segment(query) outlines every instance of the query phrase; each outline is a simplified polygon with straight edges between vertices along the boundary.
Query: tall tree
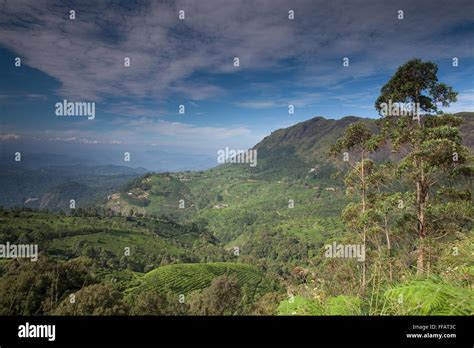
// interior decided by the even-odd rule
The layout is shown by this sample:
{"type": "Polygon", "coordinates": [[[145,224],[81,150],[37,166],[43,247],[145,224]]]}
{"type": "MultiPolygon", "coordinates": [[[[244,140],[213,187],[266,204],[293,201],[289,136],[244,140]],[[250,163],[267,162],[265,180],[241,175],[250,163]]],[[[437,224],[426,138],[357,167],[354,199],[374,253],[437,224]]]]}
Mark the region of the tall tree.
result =
{"type": "Polygon", "coordinates": [[[384,119],[381,123],[391,140],[393,150],[406,153],[400,163],[399,169],[414,187],[417,222],[416,230],[418,235],[417,273],[422,275],[425,271],[425,241],[427,234],[426,211],[430,189],[442,181],[445,174],[454,174],[461,164],[465,162],[468,155],[468,150],[462,146],[458,128],[461,123],[460,119],[450,115],[440,115],[439,108],[440,104],[445,107],[456,101],[457,93],[450,87],[438,81],[437,73],[438,69],[437,65],[431,62],[424,62],[419,59],[412,59],[399,67],[393,76],[381,89],[381,94],[374,105],[384,119]],[[400,112],[402,109],[411,111],[407,113],[400,112]]]}
{"type": "MultiPolygon", "coordinates": [[[[351,151],[343,153],[343,159],[351,168],[345,178],[345,184],[348,190],[356,193],[359,198],[359,203],[350,206],[345,210],[351,214],[344,214],[356,218],[351,218],[355,226],[361,226],[362,237],[362,241],[365,251],[367,244],[367,225],[365,217],[368,207],[367,203],[368,185],[368,179],[371,173],[374,163],[369,157],[370,153],[376,151],[381,141],[381,137],[373,134],[366,124],[362,123],[356,123],[349,126],[344,134],[331,148],[331,154],[334,155],[340,154],[344,151],[351,151]]],[[[367,261],[363,260],[362,273],[361,289],[365,290],[367,279],[367,261]]]]}

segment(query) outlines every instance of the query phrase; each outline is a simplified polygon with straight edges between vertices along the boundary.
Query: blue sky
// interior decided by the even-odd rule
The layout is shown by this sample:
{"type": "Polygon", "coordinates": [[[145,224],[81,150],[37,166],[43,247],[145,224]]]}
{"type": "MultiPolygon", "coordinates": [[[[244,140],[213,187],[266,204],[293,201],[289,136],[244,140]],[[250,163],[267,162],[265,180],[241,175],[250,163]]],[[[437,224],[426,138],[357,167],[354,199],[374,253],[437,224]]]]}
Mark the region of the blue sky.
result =
{"type": "Polygon", "coordinates": [[[373,104],[381,87],[401,64],[413,57],[434,61],[439,67],[439,78],[459,92],[458,102],[446,111],[474,111],[474,20],[474,2],[468,0],[430,1],[238,1],[140,1],[135,3],[116,1],[37,1],[0,1],[0,144],[3,157],[15,151],[57,153],[86,158],[101,163],[126,164],[156,170],[192,169],[215,165],[216,151],[225,147],[244,149],[251,147],[272,131],[317,116],[337,119],[347,115],[377,117],[373,104]],[[96,103],[96,116],[94,120],[81,117],[56,117],[55,104],[64,100],[96,103]],[[123,163],[123,151],[131,152],[131,163],[123,163]],[[15,56],[22,58],[22,67],[14,67],[15,56]],[[349,57],[350,67],[342,67],[343,57],[349,57]],[[295,114],[288,114],[288,104],[295,104],[295,114]],[[124,57],[131,58],[131,67],[124,67],[124,57]],[[452,67],[452,57],[459,58],[459,67],[452,67]],[[288,19],[288,10],[295,10],[295,19],[288,19]],[[185,10],[185,20],[178,19],[179,10],[185,10]],[[185,115],[178,114],[179,105],[185,105],[185,115]],[[76,20],[69,19],[69,10],[75,10],[76,20]],[[234,57],[239,57],[240,67],[234,67],[234,57]],[[397,19],[399,9],[403,11],[404,19],[397,19]]]}

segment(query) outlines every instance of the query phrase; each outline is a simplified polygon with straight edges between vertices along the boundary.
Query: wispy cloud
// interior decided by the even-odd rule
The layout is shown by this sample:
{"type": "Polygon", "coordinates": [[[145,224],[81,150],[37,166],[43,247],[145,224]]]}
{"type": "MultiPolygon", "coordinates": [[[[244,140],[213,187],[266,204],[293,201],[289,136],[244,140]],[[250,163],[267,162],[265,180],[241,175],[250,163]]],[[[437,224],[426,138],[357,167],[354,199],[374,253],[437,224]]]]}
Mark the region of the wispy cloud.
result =
{"type": "Polygon", "coordinates": [[[145,140],[146,143],[169,145],[177,147],[190,146],[197,148],[212,148],[228,143],[236,143],[240,141],[247,142],[249,146],[258,140],[250,128],[239,126],[218,127],[208,126],[198,126],[181,122],[174,122],[162,120],[155,120],[144,118],[131,120],[115,132],[121,139],[128,139],[129,142],[136,143],[141,143],[145,140]]]}
{"type": "Polygon", "coordinates": [[[5,134],[0,134],[0,141],[6,141],[17,140],[21,138],[22,137],[18,134],[12,133],[7,133],[5,134]]]}
{"type": "Polygon", "coordinates": [[[55,142],[70,142],[80,144],[94,145],[99,144],[109,144],[116,145],[121,144],[124,142],[117,140],[106,140],[90,139],[74,137],[56,137],[52,138],[48,138],[47,140],[55,142]]]}
{"type": "Polygon", "coordinates": [[[269,109],[279,107],[285,104],[280,103],[275,102],[277,101],[272,100],[255,100],[251,101],[237,102],[236,105],[240,107],[254,109],[269,109]]]}
{"type": "MultiPolygon", "coordinates": [[[[250,147],[260,140],[261,134],[255,134],[254,130],[239,125],[226,127],[206,126],[198,126],[181,122],[175,122],[143,117],[126,119],[114,129],[109,130],[100,135],[93,129],[85,130],[78,127],[62,130],[49,129],[39,132],[31,132],[21,137],[25,140],[41,141],[87,145],[115,145],[146,148],[150,146],[162,146],[172,149],[208,150],[212,150],[224,146],[235,146],[240,143],[250,147]]],[[[14,133],[0,136],[0,140],[19,139],[14,133]]]]}
{"type": "Polygon", "coordinates": [[[335,0],[261,0],[257,1],[235,0],[118,1],[0,0],[0,47],[21,58],[25,70],[2,66],[12,81],[0,82],[0,102],[8,107],[2,117],[2,126],[4,146],[16,146],[15,140],[45,142],[53,149],[82,149],[88,145],[110,149],[135,146],[136,151],[181,149],[185,153],[196,151],[212,153],[212,149],[228,146],[236,148],[250,147],[278,126],[290,125],[316,114],[337,117],[350,113],[368,116],[380,87],[399,65],[414,57],[436,61],[445,81],[461,91],[457,102],[449,111],[474,110],[473,91],[465,80],[472,79],[474,59],[472,47],[472,16],[474,5],[472,0],[435,1],[431,0],[375,0],[357,1],[335,0]],[[92,122],[86,119],[54,117],[53,103],[62,99],[73,101],[97,101],[97,118],[92,122]],[[305,109],[289,118],[286,110],[289,104],[305,109]],[[453,56],[459,57],[461,64],[456,73],[449,64],[453,56]],[[22,87],[17,77],[25,78],[24,71],[31,72],[31,80],[22,87]],[[178,115],[179,104],[186,105],[186,116],[178,115]],[[178,10],[185,10],[186,18],[182,22],[178,17],[178,10]],[[68,19],[69,10],[76,10],[76,20],[68,19]],[[342,67],[342,57],[349,57],[350,66],[342,67]],[[405,19],[398,21],[396,12],[404,10],[405,19]],[[295,11],[295,20],[288,19],[289,9],[295,11]],[[129,68],[123,65],[127,56],[132,64],[129,68]],[[234,67],[234,57],[239,57],[240,67],[234,67]]]}
{"type": "Polygon", "coordinates": [[[286,71],[289,67],[283,63],[291,58],[299,68],[287,71],[296,78],[292,84],[312,86],[330,85],[348,79],[367,77],[383,69],[392,69],[406,59],[415,56],[439,59],[456,55],[464,58],[473,57],[472,42],[467,36],[447,36],[443,34],[470,20],[472,1],[457,0],[453,2],[411,1],[400,1],[395,5],[387,1],[366,1],[362,7],[358,2],[336,1],[300,1],[293,3],[281,0],[255,2],[210,0],[204,1],[146,2],[132,7],[114,2],[73,2],[67,6],[62,1],[25,1],[3,2],[0,17],[0,44],[12,50],[24,59],[25,64],[40,70],[62,82],[58,93],[66,97],[98,100],[110,96],[164,99],[173,94],[196,100],[215,98],[224,92],[224,88],[215,83],[196,78],[196,73],[219,74],[250,70],[286,71]],[[341,57],[349,57],[352,63],[348,69],[342,68],[341,57]],[[395,17],[399,8],[405,10],[405,19],[401,22],[395,17]],[[180,9],[186,10],[186,18],[183,22],[177,18],[180,9]],[[295,12],[295,20],[289,20],[286,14],[291,7],[295,12]],[[69,9],[76,10],[76,20],[68,20],[69,9]],[[239,57],[241,66],[237,70],[233,65],[233,57],[239,57]],[[123,62],[125,57],[131,58],[131,67],[124,67],[123,62]]]}
{"type": "Polygon", "coordinates": [[[7,94],[0,94],[0,100],[6,101],[5,100],[13,99],[18,100],[16,99],[31,100],[46,100],[48,99],[47,95],[42,94],[30,93],[11,93],[7,94]]]}

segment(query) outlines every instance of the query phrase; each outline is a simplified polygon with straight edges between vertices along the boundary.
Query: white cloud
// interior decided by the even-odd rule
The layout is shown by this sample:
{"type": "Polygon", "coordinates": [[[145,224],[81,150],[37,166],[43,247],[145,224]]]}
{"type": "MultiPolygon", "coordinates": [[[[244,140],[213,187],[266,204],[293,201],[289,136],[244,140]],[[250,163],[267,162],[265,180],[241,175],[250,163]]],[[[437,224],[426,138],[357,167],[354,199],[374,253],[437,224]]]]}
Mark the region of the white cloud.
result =
{"type": "Polygon", "coordinates": [[[103,144],[109,144],[116,145],[121,144],[124,142],[117,140],[107,140],[91,139],[75,137],[51,137],[53,138],[48,138],[47,140],[55,142],[66,142],[73,143],[90,145],[103,144]]]}
{"type": "Polygon", "coordinates": [[[408,58],[420,56],[426,59],[445,59],[455,54],[463,58],[474,57],[470,35],[447,36],[442,34],[471,19],[472,0],[458,0],[456,4],[427,1],[401,1],[397,6],[403,7],[407,18],[401,22],[396,19],[396,8],[388,1],[365,1],[363,5],[356,2],[303,0],[290,4],[297,17],[292,21],[287,18],[288,2],[283,0],[262,0],[257,2],[208,0],[202,1],[146,2],[131,10],[126,6],[104,2],[78,2],[74,5],[78,17],[73,21],[67,18],[69,7],[58,1],[39,0],[3,2],[0,17],[0,43],[22,57],[25,64],[42,71],[62,82],[59,91],[64,97],[97,100],[112,96],[163,100],[175,94],[196,100],[215,98],[223,94],[223,88],[211,80],[198,79],[196,74],[235,74],[241,71],[258,70],[285,72],[295,85],[311,87],[332,85],[348,79],[365,78],[383,70],[390,71],[408,58]],[[351,59],[350,68],[342,70],[341,59],[346,56],[351,59]],[[184,8],[187,14],[185,22],[177,19],[177,11],[184,8]],[[123,67],[123,57],[131,57],[131,68],[123,67]],[[236,70],[233,66],[233,57],[240,57],[241,66],[236,70]],[[299,68],[288,67],[284,62],[291,58],[299,68]]]}
{"type": "Polygon", "coordinates": [[[240,102],[236,103],[237,106],[245,108],[256,109],[267,109],[274,108],[282,106],[282,104],[271,100],[257,100],[253,101],[248,101],[240,102]]]}
{"type": "Polygon", "coordinates": [[[7,133],[5,134],[0,134],[0,141],[6,141],[17,140],[21,138],[21,136],[17,134],[13,133],[7,133]]]}
{"type": "Polygon", "coordinates": [[[78,128],[70,128],[62,130],[47,130],[28,134],[23,138],[39,141],[44,141],[93,145],[114,145],[139,147],[142,151],[148,146],[161,146],[171,149],[187,149],[193,151],[208,150],[228,146],[252,146],[261,139],[261,134],[255,134],[252,129],[239,125],[222,127],[216,126],[199,126],[182,122],[175,122],[145,117],[124,119],[115,129],[110,129],[102,132],[93,128],[89,130],[78,128]]]}
{"type": "Polygon", "coordinates": [[[474,89],[469,89],[459,92],[459,93],[457,97],[457,102],[452,104],[449,108],[444,108],[442,109],[446,112],[454,113],[459,112],[472,112],[474,109],[474,89]]]}

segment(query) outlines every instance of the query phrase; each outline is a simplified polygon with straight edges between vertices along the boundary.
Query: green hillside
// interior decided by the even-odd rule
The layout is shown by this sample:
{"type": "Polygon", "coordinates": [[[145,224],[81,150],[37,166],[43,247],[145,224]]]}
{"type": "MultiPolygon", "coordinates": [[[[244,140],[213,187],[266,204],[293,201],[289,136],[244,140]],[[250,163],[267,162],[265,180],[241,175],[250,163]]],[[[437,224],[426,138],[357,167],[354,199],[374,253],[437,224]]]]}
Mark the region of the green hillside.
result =
{"type": "Polygon", "coordinates": [[[112,216],[107,217],[99,216],[69,216],[40,212],[31,212],[19,211],[0,211],[0,242],[21,243],[37,242],[40,252],[55,258],[66,259],[73,257],[86,256],[101,262],[106,261],[109,268],[127,267],[136,271],[153,268],[172,262],[197,262],[211,259],[221,260],[226,253],[224,249],[217,245],[215,238],[206,231],[199,230],[194,226],[181,225],[171,222],[155,219],[112,216]]]}
{"type": "MultiPolygon", "coordinates": [[[[284,157],[294,155],[308,163],[317,160],[323,161],[328,160],[326,156],[329,151],[330,146],[344,133],[348,126],[356,122],[362,122],[367,124],[370,128],[375,128],[376,119],[371,119],[352,116],[347,116],[338,120],[326,119],[323,117],[316,117],[284,129],[280,129],[273,132],[252,148],[259,150],[258,158],[275,156],[284,157]]],[[[463,136],[463,141],[468,147],[474,143],[474,112],[461,112],[454,115],[462,118],[464,122],[460,129],[463,136]]]]}
{"type": "MultiPolygon", "coordinates": [[[[37,243],[41,254],[39,263],[7,260],[0,263],[0,313],[9,315],[47,313],[70,315],[97,313],[139,315],[143,313],[167,315],[215,313],[245,314],[395,314],[413,310],[431,289],[442,289],[449,298],[440,307],[443,312],[454,300],[471,298],[465,295],[472,283],[472,270],[468,262],[472,252],[472,197],[469,191],[469,176],[431,193],[433,197],[428,215],[434,222],[428,226],[436,239],[427,247],[431,254],[430,267],[435,276],[420,284],[413,270],[416,264],[416,234],[412,233],[415,220],[412,197],[399,192],[392,197],[375,185],[368,186],[371,191],[367,201],[372,210],[362,218],[369,221],[367,258],[370,262],[368,283],[375,288],[369,295],[360,295],[360,261],[325,257],[325,246],[329,243],[360,244],[362,222],[354,223],[358,195],[351,195],[346,167],[346,182],[339,172],[343,167],[328,158],[329,147],[356,118],[349,117],[336,121],[318,117],[274,133],[255,146],[258,151],[258,165],[254,169],[245,164],[223,165],[205,171],[170,173],[150,173],[132,180],[110,195],[100,206],[57,213],[22,208],[6,210],[0,207],[0,243],[37,243]],[[399,292],[411,300],[407,309],[399,307],[396,302],[399,292]],[[230,308],[210,310],[215,304],[224,303],[229,295],[233,302],[230,308]],[[82,303],[80,310],[69,302],[67,297],[74,293],[82,303]],[[184,294],[190,303],[179,303],[176,297],[184,294]],[[400,197],[405,200],[406,208],[397,208],[400,197]],[[58,280],[65,286],[58,291],[54,287],[58,280]],[[17,293],[26,300],[17,305],[17,293]],[[38,300],[31,306],[30,295],[38,300]],[[91,307],[88,303],[101,302],[91,307]]],[[[387,175],[385,183],[397,192],[403,184],[389,167],[380,166],[374,173],[374,180],[387,175]]],[[[466,146],[473,143],[472,130],[474,113],[463,113],[465,122],[461,130],[466,146]]],[[[372,129],[374,120],[362,119],[372,129]]],[[[71,186],[72,190],[82,190],[79,184],[71,186]]],[[[51,201],[63,196],[58,191],[51,201]]],[[[65,185],[60,191],[68,190],[70,186],[65,185]]],[[[434,296],[433,301],[445,301],[434,296]]]]}
{"type": "MultiPolygon", "coordinates": [[[[349,116],[339,120],[327,120],[321,117],[317,117],[288,128],[275,131],[254,147],[258,152],[258,164],[254,169],[244,164],[226,164],[206,171],[157,174],[148,174],[131,182],[106,203],[107,207],[126,215],[131,213],[147,215],[170,216],[177,221],[205,224],[206,228],[223,242],[232,245],[241,245],[261,230],[276,230],[308,239],[317,242],[342,234],[344,230],[340,217],[341,210],[348,202],[343,186],[342,177],[337,175],[338,170],[328,158],[329,147],[344,131],[348,125],[356,121],[363,121],[373,128],[375,120],[349,116]],[[293,208],[289,207],[292,200],[293,208]],[[180,207],[180,201],[185,205],[180,207]]],[[[461,129],[465,144],[474,143],[474,113],[459,113],[465,121],[461,129]]],[[[389,149],[383,149],[384,152],[374,156],[382,159],[390,155],[389,149]]]]}
{"type": "Polygon", "coordinates": [[[203,289],[209,286],[214,278],[224,275],[235,277],[241,285],[253,290],[255,292],[264,292],[268,289],[269,285],[261,271],[253,265],[240,263],[224,262],[218,262],[214,263],[184,264],[176,264],[159,267],[145,274],[139,281],[139,285],[131,289],[132,292],[136,292],[154,290],[163,293],[170,293],[176,295],[183,294],[187,294],[193,291],[203,289]]]}

